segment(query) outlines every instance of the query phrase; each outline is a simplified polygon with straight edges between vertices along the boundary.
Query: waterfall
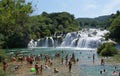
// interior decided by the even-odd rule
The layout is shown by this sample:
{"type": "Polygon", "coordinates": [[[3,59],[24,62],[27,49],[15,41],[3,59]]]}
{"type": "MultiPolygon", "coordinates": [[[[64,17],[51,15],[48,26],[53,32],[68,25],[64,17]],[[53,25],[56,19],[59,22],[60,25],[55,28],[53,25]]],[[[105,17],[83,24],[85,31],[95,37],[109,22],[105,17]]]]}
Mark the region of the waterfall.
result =
{"type": "Polygon", "coordinates": [[[105,30],[95,29],[82,29],[82,30],[75,32],[73,32],[67,33],[65,37],[64,38],[61,36],[57,36],[53,38],[54,37],[48,37],[40,39],[38,41],[34,41],[32,38],[28,45],[28,47],[70,47],[85,48],[96,48],[102,43],[106,40],[105,39],[103,36],[110,31],[105,30]]]}
{"type": "Polygon", "coordinates": [[[103,31],[99,29],[90,29],[86,30],[88,29],[83,29],[83,30],[76,32],[72,32],[67,34],[63,41],[61,45],[61,47],[71,47],[86,48],[97,48],[101,43],[105,41],[105,38],[101,37],[105,34],[109,32],[105,30],[103,30],[103,31]]]}
{"type": "Polygon", "coordinates": [[[46,37],[45,43],[45,47],[48,47],[48,37],[46,37]]]}
{"type": "Polygon", "coordinates": [[[61,45],[62,47],[65,46],[70,46],[72,42],[77,36],[76,32],[71,32],[73,33],[68,33],[63,41],[61,45]]]}
{"type": "Polygon", "coordinates": [[[74,47],[78,44],[77,43],[78,38],[77,38],[72,41],[70,46],[73,47],[74,47]]]}
{"type": "Polygon", "coordinates": [[[77,47],[82,48],[95,48],[100,45],[100,41],[101,43],[100,38],[90,37],[86,38],[80,38],[78,41],[77,47]]]}
{"type": "Polygon", "coordinates": [[[32,39],[31,40],[28,45],[29,48],[33,48],[37,46],[37,42],[32,39]]]}
{"type": "Polygon", "coordinates": [[[85,44],[86,40],[84,38],[80,38],[78,41],[77,47],[84,48],[82,47],[86,45],[85,44]]]}
{"type": "Polygon", "coordinates": [[[54,44],[54,41],[52,37],[50,37],[50,39],[52,42],[52,46],[56,46],[54,44]]]}

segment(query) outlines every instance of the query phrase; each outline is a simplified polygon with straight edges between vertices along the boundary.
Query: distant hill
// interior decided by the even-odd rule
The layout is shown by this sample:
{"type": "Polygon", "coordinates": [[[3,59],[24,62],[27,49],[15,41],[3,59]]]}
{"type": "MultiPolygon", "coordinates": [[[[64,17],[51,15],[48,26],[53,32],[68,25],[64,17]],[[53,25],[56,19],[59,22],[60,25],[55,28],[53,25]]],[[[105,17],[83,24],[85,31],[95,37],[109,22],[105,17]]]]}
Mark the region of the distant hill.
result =
{"type": "Polygon", "coordinates": [[[110,15],[106,15],[104,16],[100,16],[93,19],[96,20],[99,22],[103,22],[107,21],[110,17],[110,15]]]}
{"type": "Polygon", "coordinates": [[[76,20],[83,22],[90,22],[97,21],[93,18],[79,18],[76,20]]]}
{"type": "Polygon", "coordinates": [[[76,19],[79,23],[80,26],[85,27],[83,26],[90,27],[103,27],[110,17],[110,15],[104,15],[106,16],[101,16],[94,18],[78,18],[76,19]]]}

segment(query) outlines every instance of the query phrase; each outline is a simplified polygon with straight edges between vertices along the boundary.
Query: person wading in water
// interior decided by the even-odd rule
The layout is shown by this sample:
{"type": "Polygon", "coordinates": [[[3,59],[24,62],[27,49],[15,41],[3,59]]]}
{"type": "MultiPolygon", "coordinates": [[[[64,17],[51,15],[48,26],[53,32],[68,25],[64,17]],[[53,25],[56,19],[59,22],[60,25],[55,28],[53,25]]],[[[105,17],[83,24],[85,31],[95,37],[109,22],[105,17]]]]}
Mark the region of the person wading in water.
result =
{"type": "Polygon", "coordinates": [[[69,67],[69,72],[71,72],[72,64],[72,62],[70,60],[68,65],[69,67]]]}

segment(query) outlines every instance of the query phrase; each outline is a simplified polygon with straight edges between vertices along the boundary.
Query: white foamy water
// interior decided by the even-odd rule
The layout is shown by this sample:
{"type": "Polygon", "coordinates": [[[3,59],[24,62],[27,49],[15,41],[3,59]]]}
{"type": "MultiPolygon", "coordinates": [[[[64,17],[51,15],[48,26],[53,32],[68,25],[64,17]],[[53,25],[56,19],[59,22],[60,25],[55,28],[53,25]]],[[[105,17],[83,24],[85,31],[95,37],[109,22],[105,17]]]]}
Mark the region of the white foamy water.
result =
{"type": "Polygon", "coordinates": [[[110,31],[105,30],[95,29],[82,29],[82,30],[75,32],[71,32],[66,34],[65,38],[61,37],[61,39],[59,38],[54,39],[53,37],[47,37],[43,39],[39,39],[39,40],[35,42],[34,40],[31,40],[28,45],[29,49],[31,47],[65,47],[63,48],[68,47],[72,47],[84,49],[85,47],[85,49],[87,48],[96,49],[99,45],[105,41],[105,38],[103,36],[110,31]]]}

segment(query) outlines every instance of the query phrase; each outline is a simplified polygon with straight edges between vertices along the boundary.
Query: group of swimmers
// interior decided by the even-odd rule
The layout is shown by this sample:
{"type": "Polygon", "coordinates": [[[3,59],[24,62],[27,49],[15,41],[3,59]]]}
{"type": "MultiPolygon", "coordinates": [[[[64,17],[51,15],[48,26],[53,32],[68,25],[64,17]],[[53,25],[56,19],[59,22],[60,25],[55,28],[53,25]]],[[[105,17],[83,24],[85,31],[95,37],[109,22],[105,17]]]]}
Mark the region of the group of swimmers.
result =
{"type": "MultiPolygon", "coordinates": [[[[71,72],[72,68],[72,64],[74,64],[80,60],[78,58],[77,60],[74,53],[74,51],[71,55],[67,54],[64,56],[66,57],[60,56],[64,54],[64,51],[60,52],[62,53],[55,53],[54,57],[52,60],[51,55],[47,54],[34,55],[26,56],[17,56],[11,57],[10,61],[12,62],[16,62],[17,61],[21,63],[21,66],[25,61],[27,63],[28,67],[33,67],[33,64],[36,71],[36,74],[40,74],[38,73],[42,74],[43,73],[43,69],[49,69],[52,65],[54,67],[53,69],[54,73],[58,73],[59,72],[59,68],[55,67],[54,66],[53,64],[53,62],[54,64],[53,59],[60,58],[61,58],[61,63],[60,64],[64,65],[64,63],[67,67],[69,72],[71,72]],[[41,64],[42,59],[44,59],[44,64],[41,64]]],[[[9,65],[4,61],[3,64],[3,70],[5,73],[9,65]]],[[[105,62],[103,58],[102,58],[100,63],[101,65],[105,65],[105,62]]],[[[100,70],[100,74],[102,74],[106,72],[106,69],[102,69],[104,70],[100,70]]],[[[92,54],[93,63],[95,60],[95,54],[92,54]]],[[[114,76],[119,73],[116,73],[116,71],[114,71],[112,72],[113,76],[114,76]]],[[[15,69],[18,69],[18,67],[15,67],[15,69]]],[[[82,52],[79,53],[82,54],[82,52]]],[[[119,75],[120,76],[120,72],[119,75]]]]}
{"type": "MultiPolygon", "coordinates": [[[[62,50],[62,54],[58,53],[55,53],[54,58],[53,58],[48,54],[46,54],[42,55],[44,54],[36,55],[22,56],[14,56],[10,58],[10,62],[12,63],[15,62],[19,62],[21,66],[22,65],[25,63],[29,66],[27,67],[31,67],[30,68],[34,66],[35,70],[36,70],[36,74],[42,73],[40,74],[42,74],[44,68],[47,69],[51,67],[52,66],[55,68],[53,68],[54,72],[54,73],[58,73],[59,72],[59,68],[55,67],[54,66],[53,64],[53,62],[54,64],[53,59],[60,58],[61,58],[60,61],[61,59],[61,63],[58,63],[64,65],[65,64],[67,68],[68,66],[68,71],[71,72],[72,66],[72,64],[78,62],[79,60],[80,59],[75,59],[75,54],[73,53],[72,55],[66,54],[65,57],[59,55],[63,55],[64,52],[62,50]],[[41,64],[41,61],[44,60],[44,64],[41,64]]],[[[9,65],[4,61],[3,64],[3,70],[5,73],[9,65]]],[[[17,69],[19,69],[18,67],[17,69]]]]}
{"type": "MultiPolygon", "coordinates": [[[[120,76],[120,72],[118,72],[114,71],[118,69],[117,68],[115,65],[114,69],[115,68],[112,72],[112,76],[120,76]]],[[[105,69],[101,70],[100,69],[100,74],[103,74],[107,72],[107,70],[105,69]]]]}

